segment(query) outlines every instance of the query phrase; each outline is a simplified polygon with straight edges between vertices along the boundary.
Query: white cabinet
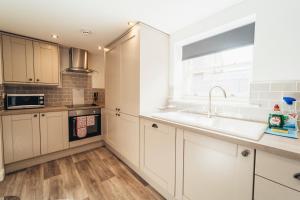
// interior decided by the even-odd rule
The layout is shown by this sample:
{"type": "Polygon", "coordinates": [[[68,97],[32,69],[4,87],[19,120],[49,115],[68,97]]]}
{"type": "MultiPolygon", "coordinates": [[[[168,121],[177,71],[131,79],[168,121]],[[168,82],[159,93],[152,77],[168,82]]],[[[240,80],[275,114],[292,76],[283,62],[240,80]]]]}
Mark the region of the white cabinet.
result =
{"type": "Polygon", "coordinates": [[[257,175],[255,178],[255,190],[254,192],[255,196],[255,200],[269,200],[286,199],[293,200],[300,199],[300,179],[299,181],[300,173],[300,161],[287,158],[283,157],[273,154],[258,150],[256,154],[256,163],[255,174],[257,175]],[[298,174],[298,178],[296,177],[298,174]]]}
{"type": "Polygon", "coordinates": [[[177,134],[177,151],[179,163],[176,167],[177,171],[176,173],[178,178],[176,195],[178,199],[182,199],[197,200],[201,199],[218,200],[222,199],[239,200],[252,200],[254,164],[254,150],[249,148],[230,143],[187,131],[185,131],[177,134]]]}
{"type": "Polygon", "coordinates": [[[140,115],[139,114],[139,36],[137,32],[133,31],[126,36],[127,38],[120,44],[121,60],[120,65],[121,63],[120,73],[121,71],[120,82],[120,112],[136,116],[140,115]]]}
{"type": "Polygon", "coordinates": [[[35,157],[39,155],[44,154],[50,153],[68,148],[69,144],[68,139],[68,119],[67,112],[56,112],[40,113],[30,114],[14,115],[2,116],[3,130],[3,139],[4,159],[4,163],[6,164],[35,157]]]}
{"type": "Polygon", "coordinates": [[[137,117],[121,113],[119,117],[119,130],[118,128],[119,134],[117,135],[121,136],[119,138],[121,142],[121,149],[120,153],[131,163],[136,167],[138,168],[139,166],[139,118],[137,117]]]}
{"type": "Polygon", "coordinates": [[[120,154],[128,161],[136,167],[140,166],[139,165],[139,119],[140,118],[124,114],[116,113],[106,109],[105,114],[105,136],[106,142],[120,154]]]}
{"type": "Polygon", "coordinates": [[[169,39],[168,35],[140,23],[134,27],[126,34],[115,42],[108,46],[109,51],[106,52],[106,85],[106,108],[114,111],[118,110],[122,113],[137,116],[141,113],[157,111],[159,107],[165,106],[168,95],[168,69],[169,39]]]}
{"type": "Polygon", "coordinates": [[[4,160],[5,164],[34,157],[40,155],[40,142],[39,121],[39,117],[38,113],[34,114],[15,115],[7,116],[2,116],[3,128],[3,134],[4,156],[4,160]]]}
{"type": "Polygon", "coordinates": [[[266,179],[259,176],[255,176],[255,185],[254,200],[281,200],[285,199],[290,200],[299,200],[300,198],[300,192],[276,183],[266,179]]]}
{"type": "Polygon", "coordinates": [[[145,112],[152,112],[157,110],[161,107],[165,105],[168,95],[168,69],[169,39],[168,35],[140,23],[135,26],[120,38],[113,43],[107,46],[108,50],[105,56],[106,65],[105,66],[106,105],[105,109],[107,113],[105,121],[106,131],[106,141],[113,149],[118,151],[125,159],[135,166],[139,166],[139,114],[145,112]]]}
{"type": "Polygon", "coordinates": [[[113,111],[111,111],[107,109],[105,109],[105,116],[104,120],[105,132],[105,139],[108,144],[116,150],[120,152],[121,150],[121,137],[119,134],[121,133],[120,126],[120,121],[117,115],[119,115],[113,111]]]}
{"type": "Polygon", "coordinates": [[[175,182],[175,149],[176,135],[175,128],[163,124],[142,119],[140,123],[140,168],[143,174],[147,177],[154,183],[153,185],[158,191],[163,190],[166,194],[167,192],[170,196],[174,196],[175,182]]]}
{"type": "Polygon", "coordinates": [[[59,85],[59,59],[58,46],[54,44],[47,43],[39,41],[35,41],[21,37],[9,35],[2,35],[3,47],[2,55],[3,59],[3,73],[4,83],[33,83],[55,85],[59,85]]]}
{"type": "Polygon", "coordinates": [[[106,88],[105,95],[106,95],[105,100],[106,98],[106,108],[111,110],[115,110],[120,107],[120,47],[116,46],[106,53],[106,85],[105,83],[106,88]]]}
{"type": "Polygon", "coordinates": [[[67,112],[51,112],[49,113],[40,113],[40,120],[41,142],[41,154],[45,154],[54,152],[62,150],[68,148],[69,143],[68,140],[68,117],[67,112]]]}
{"type": "Polygon", "coordinates": [[[56,45],[51,44],[42,42],[35,42],[37,41],[33,42],[34,50],[34,60],[35,82],[37,83],[52,84],[57,85],[59,82],[59,71],[58,46],[56,45]]]}
{"type": "Polygon", "coordinates": [[[33,58],[34,60],[33,51],[33,44],[31,40],[5,35],[2,35],[3,47],[3,72],[4,82],[20,82],[27,83],[34,82],[34,75],[33,58]]]}

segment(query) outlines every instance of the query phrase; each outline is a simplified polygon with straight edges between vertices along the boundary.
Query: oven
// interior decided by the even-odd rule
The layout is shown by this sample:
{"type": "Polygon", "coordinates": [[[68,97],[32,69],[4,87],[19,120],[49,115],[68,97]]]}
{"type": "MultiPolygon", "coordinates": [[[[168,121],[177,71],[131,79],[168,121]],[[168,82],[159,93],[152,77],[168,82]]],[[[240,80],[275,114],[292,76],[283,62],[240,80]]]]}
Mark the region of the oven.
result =
{"type": "Polygon", "coordinates": [[[8,109],[17,109],[34,108],[40,108],[45,106],[44,95],[45,94],[7,94],[5,100],[5,108],[8,109]]]}
{"type": "Polygon", "coordinates": [[[91,137],[101,135],[101,109],[99,108],[91,108],[93,109],[88,109],[70,110],[69,113],[69,142],[80,140],[91,137]]]}

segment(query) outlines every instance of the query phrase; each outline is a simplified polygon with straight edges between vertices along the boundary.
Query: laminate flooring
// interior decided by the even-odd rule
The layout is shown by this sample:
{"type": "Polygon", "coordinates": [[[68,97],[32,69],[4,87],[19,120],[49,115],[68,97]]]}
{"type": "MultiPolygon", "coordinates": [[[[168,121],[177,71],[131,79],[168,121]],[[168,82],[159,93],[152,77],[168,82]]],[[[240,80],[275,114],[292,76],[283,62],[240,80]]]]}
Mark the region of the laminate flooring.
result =
{"type": "Polygon", "coordinates": [[[5,180],[0,183],[0,199],[4,196],[17,196],[22,200],[110,200],[160,200],[164,199],[140,177],[117,158],[108,150],[104,147],[77,154],[31,167],[24,170],[6,175],[5,180]]]}

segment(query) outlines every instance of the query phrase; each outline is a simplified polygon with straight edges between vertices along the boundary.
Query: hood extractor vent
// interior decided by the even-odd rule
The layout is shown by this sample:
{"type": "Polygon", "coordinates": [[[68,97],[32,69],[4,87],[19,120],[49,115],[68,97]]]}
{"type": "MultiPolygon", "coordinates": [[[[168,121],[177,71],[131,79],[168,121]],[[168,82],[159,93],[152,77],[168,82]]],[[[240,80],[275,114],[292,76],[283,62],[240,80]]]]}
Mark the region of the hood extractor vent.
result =
{"type": "Polygon", "coordinates": [[[75,48],[70,48],[69,53],[70,67],[68,68],[67,69],[68,72],[87,73],[93,72],[93,70],[88,68],[88,51],[86,50],[75,48]]]}

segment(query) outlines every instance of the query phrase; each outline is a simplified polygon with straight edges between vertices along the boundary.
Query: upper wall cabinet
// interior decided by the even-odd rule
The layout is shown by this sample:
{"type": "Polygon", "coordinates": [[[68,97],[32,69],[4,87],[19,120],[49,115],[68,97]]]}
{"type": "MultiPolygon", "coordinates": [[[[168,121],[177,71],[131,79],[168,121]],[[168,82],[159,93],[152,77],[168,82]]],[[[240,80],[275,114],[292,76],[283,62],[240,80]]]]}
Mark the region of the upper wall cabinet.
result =
{"type": "Polygon", "coordinates": [[[132,28],[131,30],[118,40],[107,47],[109,50],[106,54],[106,97],[107,101],[106,108],[115,111],[134,116],[138,116],[140,113],[153,112],[165,105],[168,95],[168,71],[169,39],[168,35],[141,23],[132,28]]]}
{"type": "Polygon", "coordinates": [[[56,45],[40,42],[35,42],[33,43],[34,49],[34,66],[35,78],[35,82],[39,83],[52,84],[58,84],[59,80],[59,69],[58,50],[58,46],[56,45]]]}
{"type": "Polygon", "coordinates": [[[29,83],[34,81],[33,54],[33,46],[32,41],[20,38],[3,35],[2,37],[3,43],[3,68],[4,82],[18,82],[29,83]]]}
{"type": "Polygon", "coordinates": [[[2,35],[3,49],[3,73],[4,83],[31,83],[44,84],[59,85],[59,61],[58,46],[53,44],[38,41],[34,41],[20,37],[13,36],[9,35],[2,35]]]}

